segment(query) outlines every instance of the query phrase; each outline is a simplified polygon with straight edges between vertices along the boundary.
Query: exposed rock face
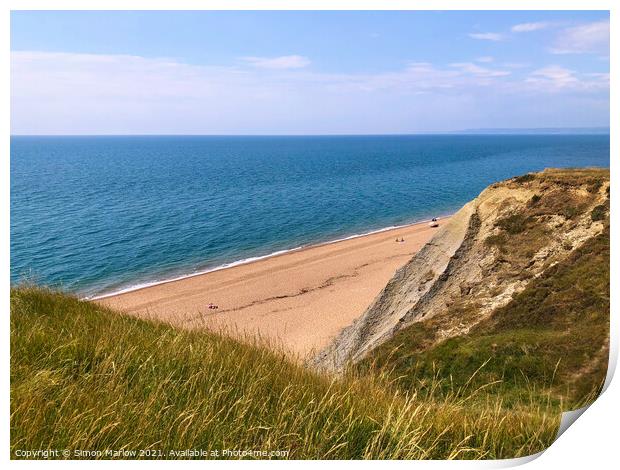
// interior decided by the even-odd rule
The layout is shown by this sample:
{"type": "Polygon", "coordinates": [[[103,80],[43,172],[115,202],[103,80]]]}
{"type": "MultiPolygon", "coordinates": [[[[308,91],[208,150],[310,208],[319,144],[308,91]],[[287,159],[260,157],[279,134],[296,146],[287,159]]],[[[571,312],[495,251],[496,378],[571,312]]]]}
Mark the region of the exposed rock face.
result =
{"type": "Polygon", "coordinates": [[[532,278],[539,276],[551,266],[564,259],[587,239],[602,232],[604,225],[595,215],[596,209],[609,208],[609,172],[604,170],[551,170],[512,179],[492,185],[464,207],[394,276],[368,309],[312,360],[316,367],[339,371],[350,361],[356,362],[364,358],[367,353],[390,338],[399,330],[417,322],[428,320],[448,310],[461,313],[441,320],[440,339],[465,334],[494,310],[507,304],[517,292],[521,292],[532,278]]]}

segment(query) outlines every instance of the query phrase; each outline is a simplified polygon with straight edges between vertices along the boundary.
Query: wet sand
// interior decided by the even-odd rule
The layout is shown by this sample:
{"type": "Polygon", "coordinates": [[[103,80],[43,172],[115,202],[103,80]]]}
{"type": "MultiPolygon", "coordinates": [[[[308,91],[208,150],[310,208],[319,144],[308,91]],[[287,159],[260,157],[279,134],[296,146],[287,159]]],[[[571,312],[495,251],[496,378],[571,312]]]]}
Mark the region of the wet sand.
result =
{"type": "MultiPolygon", "coordinates": [[[[388,282],[398,268],[404,265],[437,231],[425,222],[336,242],[313,246],[221,270],[143,288],[97,300],[103,304],[140,317],[166,321],[176,326],[191,328],[204,327],[233,334],[259,336],[273,345],[301,358],[323,347],[344,328],[361,315],[388,282]],[[218,305],[218,310],[208,309],[209,302],[218,305]],[[404,242],[396,243],[395,238],[404,238],[404,242]]],[[[446,223],[447,219],[441,219],[440,224],[446,223]]]]}

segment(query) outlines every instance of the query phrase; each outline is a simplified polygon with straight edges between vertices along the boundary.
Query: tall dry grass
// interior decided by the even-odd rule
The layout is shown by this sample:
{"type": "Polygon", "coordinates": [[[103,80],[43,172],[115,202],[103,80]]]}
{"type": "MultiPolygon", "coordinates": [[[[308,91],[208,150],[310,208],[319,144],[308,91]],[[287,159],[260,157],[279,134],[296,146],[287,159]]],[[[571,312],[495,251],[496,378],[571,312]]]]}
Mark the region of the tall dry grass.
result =
{"type": "Polygon", "coordinates": [[[34,287],[21,287],[11,292],[11,449],[13,458],[22,449],[68,449],[74,459],[76,450],[127,451],[152,450],[150,457],[171,458],[186,456],[171,452],[191,449],[221,452],[225,449],[268,452],[253,457],[284,457],[300,459],[449,459],[511,458],[540,452],[552,442],[558,427],[559,415],[538,401],[521,409],[505,410],[500,397],[482,403],[470,400],[477,390],[447,394],[403,395],[381,375],[359,376],[352,372],[339,378],[317,373],[289,361],[286,356],[255,344],[247,344],[219,335],[204,332],[176,330],[168,326],[129,318],[66,295],[34,287]],[[282,450],[286,454],[268,454],[282,450]]]}

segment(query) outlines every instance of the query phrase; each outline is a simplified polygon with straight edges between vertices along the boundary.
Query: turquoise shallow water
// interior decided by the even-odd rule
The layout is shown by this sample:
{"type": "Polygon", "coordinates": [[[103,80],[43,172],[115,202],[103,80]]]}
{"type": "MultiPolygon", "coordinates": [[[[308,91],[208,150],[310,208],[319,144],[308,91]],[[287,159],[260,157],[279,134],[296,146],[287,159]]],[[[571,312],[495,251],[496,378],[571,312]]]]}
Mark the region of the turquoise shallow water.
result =
{"type": "Polygon", "coordinates": [[[237,137],[160,136],[102,137],[11,137],[11,278],[14,283],[27,279],[87,296],[98,295],[211,269],[222,265],[314,243],[327,241],[454,212],[492,182],[547,167],[609,166],[609,135],[437,135],[431,136],[237,137]]]}

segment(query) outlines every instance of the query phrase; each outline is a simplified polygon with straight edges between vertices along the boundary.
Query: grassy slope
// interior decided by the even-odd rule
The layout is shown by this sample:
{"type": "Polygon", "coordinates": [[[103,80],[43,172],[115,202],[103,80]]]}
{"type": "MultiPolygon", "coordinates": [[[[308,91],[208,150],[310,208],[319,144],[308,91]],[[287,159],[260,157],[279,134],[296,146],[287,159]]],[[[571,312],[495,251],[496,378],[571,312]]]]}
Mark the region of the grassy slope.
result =
{"type": "MultiPolygon", "coordinates": [[[[489,319],[482,321],[466,335],[441,341],[436,339],[443,318],[454,316],[475,316],[477,312],[448,309],[433,319],[415,324],[403,330],[378,348],[358,367],[362,370],[388,371],[402,390],[424,392],[440,377],[452,389],[470,381],[470,386],[477,387],[493,383],[478,397],[502,396],[505,408],[534,400],[540,403],[549,403],[558,410],[574,409],[593,399],[604,381],[607,367],[609,324],[609,200],[605,205],[597,206],[591,213],[592,220],[603,220],[606,226],[605,231],[573,252],[567,260],[551,268],[541,277],[530,281],[527,288],[503,308],[496,310],[489,319]]],[[[545,236],[534,218],[562,212],[569,219],[583,209],[578,203],[572,204],[566,195],[555,192],[532,201],[526,211],[499,221],[502,232],[486,242],[491,245],[499,246],[504,259],[531,259],[531,250],[545,236]]],[[[596,191],[608,175],[605,171],[556,174],[569,188],[584,182],[578,178],[591,178],[586,182],[591,191],[596,191]]],[[[525,273],[517,269],[513,275],[521,276],[525,273]]]]}
{"type": "MultiPolygon", "coordinates": [[[[374,375],[330,379],[287,361],[283,355],[205,332],[187,332],[118,315],[93,304],[37,288],[17,288],[11,294],[11,450],[42,448],[108,450],[150,449],[167,451],[189,449],[289,450],[291,458],[506,458],[538,452],[550,444],[558,427],[558,415],[538,403],[510,411],[503,409],[499,399],[473,405],[469,392],[405,397],[374,375]]],[[[446,391],[439,382],[435,388],[446,391]]]]}

